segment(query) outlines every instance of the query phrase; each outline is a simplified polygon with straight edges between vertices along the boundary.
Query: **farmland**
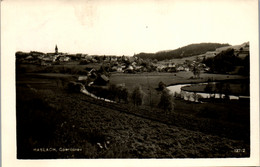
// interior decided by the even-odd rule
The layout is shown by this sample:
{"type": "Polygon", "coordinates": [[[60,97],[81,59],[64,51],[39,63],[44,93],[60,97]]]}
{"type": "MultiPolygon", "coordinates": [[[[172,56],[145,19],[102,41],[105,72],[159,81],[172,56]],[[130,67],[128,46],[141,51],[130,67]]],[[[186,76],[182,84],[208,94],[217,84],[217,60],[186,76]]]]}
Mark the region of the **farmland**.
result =
{"type": "MultiPolygon", "coordinates": [[[[21,74],[17,76],[17,120],[19,125],[17,130],[18,136],[18,158],[24,159],[33,158],[150,158],[162,158],[225,157],[246,157],[250,155],[249,142],[249,104],[242,104],[232,103],[220,105],[218,104],[195,104],[178,99],[175,100],[176,105],[174,113],[167,115],[159,109],[152,109],[148,106],[135,107],[130,104],[108,104],[78,93],[71,93],[66,90],[66,83],[74,77],[70,75],[58,74],[35,74],[21,74]],[[77,151],[61,151],[67,148],[79,149],[77,151]],[[214,114],[205,115],[204,111],[210,111],[214,114]],[[51,148],[55,151],[46,151],[47,148],[51,148]],[[243,131],[235,131],[235,127],[243,131]],[[227,113],[225,112],[231,108],[232,110],[227,113]],[[234,134],[228,135],[232,130],[234,134]],[[213,125],[218,124],[218,129],[213,125]],[[105,147],[105,142],[109,143],[105,147]]],[[[217,75],[202,74],[200,79],[196,80],[190,79],[191,73],[170,73],[160,74],[162,73],[125,74],[113,73],[110,79],[110,84],[124,83],[130,89],[137,85],[141,85],[143,90],[148,94],[151,89],[153,93],[158,93],[154,90],[158,85],[158,81],[164,81],[167,85],[181,83],[206,81],[210,77],[221,80],[228,78],[224,75],[217,75]]],[[[228,79],[243,79],[239,76],[229,76],[228,79]]],[[[154,106],[157,105],[155,100],[159,98],[155,98],[153,102],[154,106]]]]}

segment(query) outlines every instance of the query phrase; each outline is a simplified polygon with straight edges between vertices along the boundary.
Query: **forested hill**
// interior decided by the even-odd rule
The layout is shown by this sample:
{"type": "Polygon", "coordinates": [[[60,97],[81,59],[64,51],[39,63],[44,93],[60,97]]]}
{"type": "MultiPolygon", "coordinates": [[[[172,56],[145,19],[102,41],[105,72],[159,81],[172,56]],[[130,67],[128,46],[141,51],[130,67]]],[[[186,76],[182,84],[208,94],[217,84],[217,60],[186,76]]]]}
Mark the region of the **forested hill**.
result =
{"type": "Polygon", "coordinates": [[[191,56],[203,54],[207,52],[208,51],[214,51],[218,48],[226,46],[230,46],[229,44],[211,43],[201,43],[197,44],[192,44],[173,50],[166,51],[162,51],[155,53],[140,53],[134,56],[144,59],[156,59],[160,61],[162,60],[176,58],[190,57],[191,56]]]}

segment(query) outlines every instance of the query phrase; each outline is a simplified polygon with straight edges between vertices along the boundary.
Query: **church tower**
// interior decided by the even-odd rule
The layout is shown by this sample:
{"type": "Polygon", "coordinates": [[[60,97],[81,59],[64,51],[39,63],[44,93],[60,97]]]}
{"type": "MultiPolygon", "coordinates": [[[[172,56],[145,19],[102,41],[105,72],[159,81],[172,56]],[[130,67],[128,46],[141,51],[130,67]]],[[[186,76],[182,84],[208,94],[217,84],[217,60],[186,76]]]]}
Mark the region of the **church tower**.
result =
{"type": "Polygon", "coordinates": [[[58,48],[56,44],[55,49],[55,54],[58,54],[58,48]]]}

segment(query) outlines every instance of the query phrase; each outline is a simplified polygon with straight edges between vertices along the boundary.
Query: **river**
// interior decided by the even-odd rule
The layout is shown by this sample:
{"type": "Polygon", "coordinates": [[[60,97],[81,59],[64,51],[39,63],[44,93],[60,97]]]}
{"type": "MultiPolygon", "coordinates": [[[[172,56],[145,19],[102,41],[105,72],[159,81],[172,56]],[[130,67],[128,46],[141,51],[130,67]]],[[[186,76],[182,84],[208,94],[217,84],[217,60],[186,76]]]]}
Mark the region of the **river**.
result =
{"type": "MultiPolygon", "coordinates": [[[[212,98],[223,98],[225,97],[224,93],[208,93],[204,91],[205,87],[210,84],[215,88],[217,83],[216,82],[213,82],[209,83],[205,83],[187,84],[180,84],[166,87],[170,90],[170,92],[176,97],[180,97],[185,100],[198,102],[201,100],[199,99],[212,98]],[[185,90],[183,89],[186,88],[185,90]]],[[[237,95],[240,90],[239,88],[242,86],[234,86],[233,82],[230,89],[230,94],[227,94],[230,100],[238,100],[241,98],[249,98],[249,96],[241,95],[237,95]],[[235,96],[233,92],[237,92],[235,96]]]]}

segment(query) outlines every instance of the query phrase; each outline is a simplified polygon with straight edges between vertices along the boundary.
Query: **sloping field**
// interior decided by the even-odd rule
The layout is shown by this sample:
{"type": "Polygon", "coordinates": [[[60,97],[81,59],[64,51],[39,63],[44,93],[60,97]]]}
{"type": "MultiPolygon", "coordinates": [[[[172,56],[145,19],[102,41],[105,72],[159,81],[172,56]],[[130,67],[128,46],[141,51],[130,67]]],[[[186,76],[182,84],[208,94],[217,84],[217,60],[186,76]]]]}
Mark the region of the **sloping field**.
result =
{"type": "Polygon", "coordinates": [[[17,95],[18,135],[18,159],[43,158],[171,158],[216,157],[248,157],[250,154],[250,149],[248,144],[241,140],[234,140],[222,137],[212,135],[208,135],[197,131],[193,131],[178,127],[147,119],[108,108],[100,104],[92,103],[88,98],[76,93],[69,93],[57,87],[54,90],[55,81],[52,86],[45,87],[34,84],[17,85],[17,95]],[[40,151],[42,148],[53,148],[54,151],[40,151]],[[40,122],[31,121],[36,119],[32,116],[39,117],[40,122]]]}

